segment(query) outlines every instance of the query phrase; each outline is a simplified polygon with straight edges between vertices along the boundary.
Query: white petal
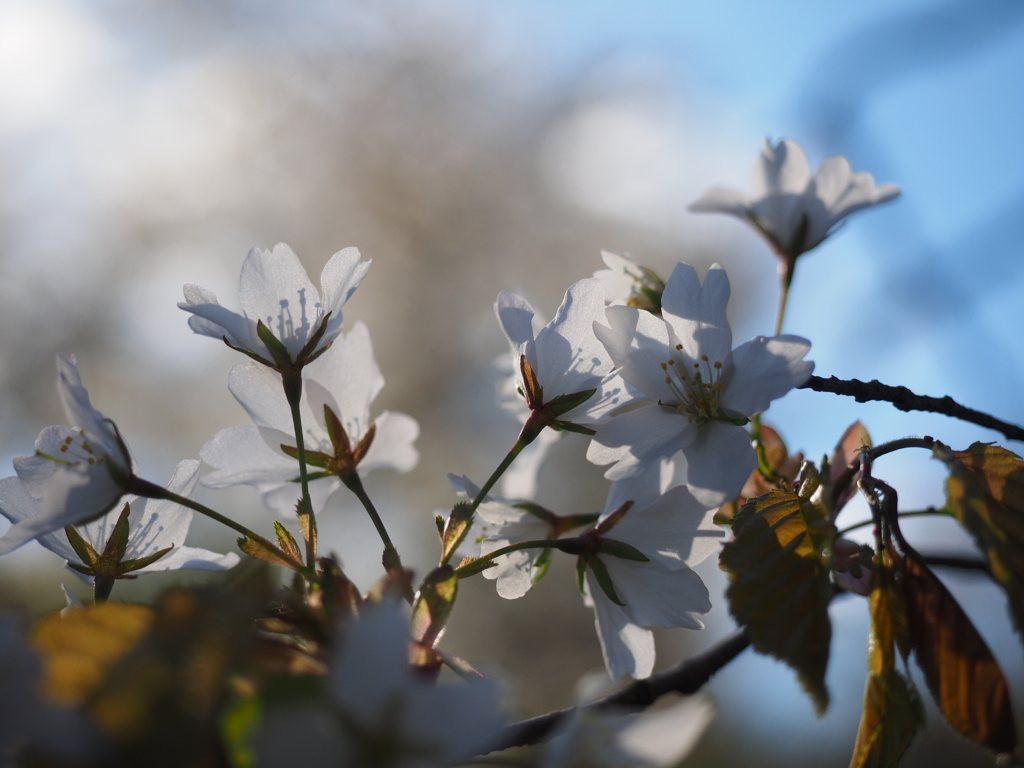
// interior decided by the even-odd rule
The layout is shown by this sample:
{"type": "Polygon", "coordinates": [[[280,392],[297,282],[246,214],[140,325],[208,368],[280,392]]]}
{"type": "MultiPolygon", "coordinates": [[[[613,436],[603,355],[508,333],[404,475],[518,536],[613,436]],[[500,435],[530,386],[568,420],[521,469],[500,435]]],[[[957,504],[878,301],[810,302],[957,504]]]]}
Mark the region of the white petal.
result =
{"type": "MultiPolygon", "coordinates": [[[[41,513],[39,502],[30,496],[19,477],[14,476],[0,480],[0,513],[13,524],[39,517],[41,513]]],[[[62,530],[56,530],[36,537],[39,543],[59,556],[77,562],[78,558],[62,530]]],[[[52,462],[46,462],[56,469],[57,465],[52,462]]]]}
{"type": "Polygon", "coordinates": [[[653,669],[655,658],[654,634],[635,623],[622,608],[608,599],[589,569],[586,575],[587,589],[595,611],[595,623],[606,667],[611,677],[616,680],[627,674],[636,679],[649,677],[653,669]]]}
{"type": "MultiPolygon", "coordinates": [[[[500,710],[501,689],[491,680],[474,680],[450,685],[416,684],[408,687],[403,698],[400,731],[396,738],[409,744],[423,745],[423,750],[415,757],[390,765],[412,768],[431,768],[435,766],[461,764],[474,755],[487,751],[506,722],[500,710]]],[[[343,762],[334,765],[349,765],[343,762]]]]}
{"type": "Polygon", "coordinates": [[[751,210],[755,216],[765,221],[778,240],[784,245],[789,243],[800,219],[803,196],[810,182],[809,166],[805,154],[799,145],[790,140],[782,140],[773,147],[767,141],[754,168],[751,181],[751,210]]]}
{"type": "Polygon", "coordinates": [[[252,321],[261,320],[275,336],[284,344],[293,360],[312,334],[324,313],[316,287],[311,283],[296,254],[286,244],[280,243],[270,252],[253,248],[242,265],[239,287],[239,300],[246,317],[252,321]]]}
{"type": "Polygon", "coordinates": [[[711,187],[699,199],[688,207],[689,211],[697,213],[723,213],[746,219],[749,205],[749,200],[745,194],[737,190],[720,187],[711,187]]]}
{"type": "Polygon", "coordinates": [[[535,313],[532,307],[523,297],[507,292],[501,292],[494,306],[496,314],[505,334],[509,341],[512,352],[515,375],[519,377],[520,359],[524,354],[536,373],[538,367],[534,344],[533,318],[535,313]]]}
{"type": "MultiPolygon", "coordinates": [[[[587,278],[572,285],[568,290],[552,321],[539,332],[536,338],[537,372],[539,381],[544,390],[546,402],[561,394],[570,394],[595,388],[602,377],[611,372],[613,364],[603,346],[594,335],[593,325],[596,320],[604,320],[605,303],[603,290],[598,279],[587,278]]],[[[570,421],[572,412],[568,412],[563,418],[570,421]]]]}
{"type": "Polygon", "coordinates": [[[374,357],[372,344],[367,326],[359,321],[344,338],[339,338],[322,356],[305,368],[306,383],[310,409],[319,423],[324,425],[323,405],[327,403],[341,420],[354,447],[367,432],[370,422],[370,405],[384,386],[384,379],[374,357]]]}
{"type": "Polygon", "coordinates": [[[92,408],[87,390],[83,385],[75,362],[58,353],[57,358],[58,375],[57,380],[58,391],[70,424],[85,431],[85,435],[104,456],[113,460],[118,467],[127,473],[131,472],[130,460],[124,454],[114,429],[96,409],[92,408]]]}
{"type": "Polygon", "coordinates": [[[192,284],[185,284],[183,290],[186,301],[178,303],[178,307],[193,314],[189,319],[189,325],[195,333],[219,339],[226,338],[231,343],[262,355],[268,354],[264,345],[258,339],[250,321],[243,316],[221,306],[213,292],[192,284]]]}
{"type": "Polygon", "coordinates": [[[772,401],[808,380],[814,368],[814,362],[802,360],[811,348],[810,342],[800,337],[787,335],[769,338],[758,337],[737,347],[732,354],[732,369],[721,397],[721,406],[745,416],[765,411],[772,401]]]}
{"type": "MultiPolygon", "coordinates": [[[[532,586],[533,567],[537,556],[541,550],[520,550],[496,559],[497,566],[484,572],[487,578],[497,580],[496,589],[497,593],[504,599],[516,599],[525,595],[532,586]]],[[[490,550],[486,546],[489,542],[485,540],[481,545],[481,554],[484,555],[501,547],[495,546],[490,550]]],[[[507,545],[507,540],[502,540],[491,544],[507,545]]]]}
{"type": "Polygon", "coordinates": [[[173,550],[155,562],[131,573],[137,574],[186,569],[193,570],[220,571],[227,570],[237,565],[240,561],[239,555],[232,553],[221,554],[199,548],[184,546],[176,546],[173,550]]]}
{"type": "Polygon", "coordinates": [[[606,301],[625,301],[632,295],[637,283],[640,268],[632,257],[626,254],[620,254],[609,251],[601,250],[601,257],[608,269],[594,271],[593,277],[599,280],[603,289],[606,301]]]}
{"type": "Polygon", "coordinates": [[[809,217],[809,227],[805,249],[809,249],[820,243],[836,223],[855,212],[864,208],[891,200],[901,191],[894,185],[875,186],[873,176],[868,172],[853,173],[847,158],[840,156],[826,158],[816,171],[810,185],[805,203],[809,217]]]}
{"type": "Polygon", "coordinates": [[[668,489],[675,472],[675,465],[668,457],[649,464],[641,472],[627,479],[616,481],[611,484],[602,514],[602,520],[628,500],[633,502],[633,508],[643,508],[656,500],[668,489]]]}
{"type": "Polygon", "coordinates": [[[413,418],[403,413],[384,411],[375,419],[376,428],[375,435],[368,451],[358,466],[360,477],[376,469],[389,469],[402,473],[408,472],[415,467],[419,459],[419,453],[414,445],[420,430],[418,422],[413,418]]]}
{"type": "Polygon", "coordinates": [[[350,624],[334,653],[334,663],[330,672],[331,690],[333,697],[349,716],[368,729],[379,724],[394,696],[404,688],[407,682],[408,624],[396,606],[387,603],[365,610],[359,620],[350,624]]]}
{"type": "Polygon", "coordinates": [[[633,506],[608,535],[612,538],[630,544],[665,568],[672,569],[695,565],[717,550],[724,540],[724,530],[712,522],[719,505],[710,506],[697,500],[686,487],[679,486],[669,490],[653,501],[633,506]]]}
{"type": "MultiPolygon", "coordinates": [[[[136,559],[145,557],[170,546],[183,547],[193,515],[192,510],[169,500],[147,498],[131,501],[131,513],[129,519],[129,538],[125,559],[136,559]]],[[[201,461],[187,460],[179,463],[166,488],[173,493],[188,498],[192,496],[198,483],[201,461]]]]}
{"type": "Polygon", "coordinates": [[[239,484],[249,484],[257,487],[284,482],[298,475],[298,465],[296,461],[270,448],[261,436],[259,429],[254,425],[245,425],[221,430],[200,450],[200,458],[216,470],[202,477],[202,485],[212,488],[224,488],[239,484]]]}
{"type": "Polygon", "coordinates": [[[613,306],[606,310],[607,327],[596,321],[593,326],[593,332],[601,342],[614,364],[617,372],[626,382],[655,402],[672,403],[680,399],[665,380],[667,373],[660,367],[673,357],[669,342],[669,333],[665,321],[648,312],[625,306],[613,306]]]}
{"type": "Polygon", "coordinates": [[[604,475],[611,480],[620,480],[635,475],[643,469],[644,465],[665,457],[670,457],[695,439],[698,430],[687,419],[668,408],[653,405],[640,408],[614,417],[604,425],[599,426],[588,448],[587,459],[592,463],[600,465],[616,462],[604,475]]]}
{"type": "Polygon", "coordinates": [[[708,590],[698,575],[687,567],[672,569],[666,569],[654,562],[644,563],[604,555],[602,559],[606,566],[618,596],[625,604],[624,612],[636,623],[645,627],[655,626],[700,629],[704,626],[694,615],[707,613],[711,608],[708,590]]]}
{"type": "Polygon", "coordinates": [[[514,498],[531,499],[536,496],[540,471],[545,464],[550,447],[560,439],[562,433],[551,429],[544,429],[537,438],[522,451],[501,479],[501,491],[505,496],[514,498]]]}
{"type": "MultiPolygon", "coordinates": [[[[296,518],[296,505],[301,496],[301,485],[297,482],[283,482],[278,485],[267,484],[263,486],[264,492],[261,500],[265,506],[283,516],[291,518],[296,518]]],[[[329,498],[341,487],[341,480],[334,476],[328,476],[309,481],[308,488],[313,509],[315,514],[319,514],[325,507],[329,498]]]]}
{"type": "Polygon", "coordinates": [[[686,481],[690,491],[697,500],[709,506],[717,506],[737,497],[750,474],[756,466],[756,455],[750,441],[749,435],[744,428],[721,421],[713,421],[699,427],[697,438],[682,450],[687,460],[686,481]]]}
{"type": "Polygon", "coordinates": [[[334,254],[325,266],[321,274],[321,284],[323,296],[324,310],[332,312],[331,325],[336,321],[340,329],[342,317],[342,308],[363,280],[372,265],[372,259],[362,263],[359,250],[354,247],[348,247],[334,254]]]}
{"type": "Polygon", "coordinates": [[[233,366],[229,371],[228,388],[234,397],[258,426],[273,428],[293,435],[291,411],[284,393],[280,374],[264,365],[251,361],[233,366]]]}
{"type": "Polygon", "coordinates": [[[732,347],[732,336],[726,313],[730,292],[729,280],[724,269],[716,263],[708,270],[702,286],[694,268],[680,261],[666,284],[662,299],[663,316],[692,362],[700,362],[705,355],[710,362],[725,362],[732,347]]]}
{"type": "Polygon", "coordinates": [[[692,696],[684,699],[670,706],[646,712],[633,718],[616,736],[617,745],[635,760],[642,761],[647,766],[677,766],[694,747],[715,715],[715,706],[708,696],[692,696]]]}

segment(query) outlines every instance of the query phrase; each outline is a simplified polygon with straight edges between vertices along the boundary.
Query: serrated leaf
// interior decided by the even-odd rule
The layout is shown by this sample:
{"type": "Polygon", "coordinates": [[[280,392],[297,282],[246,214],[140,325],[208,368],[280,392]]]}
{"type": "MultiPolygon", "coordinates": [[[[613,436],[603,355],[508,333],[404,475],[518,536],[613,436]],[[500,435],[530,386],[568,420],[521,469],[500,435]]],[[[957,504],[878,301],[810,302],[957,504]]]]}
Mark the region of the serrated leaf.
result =
{"type": "Polygon", "coordinates": [[[904,557],[902,586],[907,613],[911,645],[936,703],[951,726],[965,737],[1000,753],[1010,753],[1017,744],[1014,720],[1006,681],[1000,668],[984,640],[952,595],[915,552],[910,552],[904,557]]]}
{"type": "Polygon", "coordinates": [[[749,500],[779,488],[779,483],[768,479],[774,477],[791,484],[795,481],[803,461],[803,455],[799,452],[790,456],[785,443],[777,430],[764,423],[759,424],[760,438],[756,443],[759,466],[753,470],[742,489],[738,498],[725,503],[716,513],[714,522],[719,525],[730,525],[740,507],[749,500]]]}
{"type": "Polygon", "coordinates": [[[255,538],[243,537],[238,539],[237,545],[241,551],[261,561],[295,570],[295,565],[280,551],[269,542],[261,537],[255,538]]]}
{"type": "Polygon", "coordinates": [[[290,531],[286,528],[278,521],[274,521],[274,526],[276,537],[281,548],[284,552],[292,557],[298,562],[302,562],[303,555],[290,531]]]}
{"type": "Polygon", "coordinates": [[[819,714],[828,707],[828,694],[823,681],[828,662],[831,631],[828,608],[832,593],[828,567],[820,553],[830,542],[834,529],[813,507],[791,492],[776,490],[745,503],[733,523],[734,538],[724,546],[720,556],[720,566],[729,573],[731,582],[727,591],[731,612],[741,626],[745,627],[755,650],[782,660],[795,669],[801,682],[813,699],[819,714]]]}
{"type": "Polygon", "coordinates": [[[456,599],[458,586],[458,576],[450,565],[442,565],[427,575],[417,594],[413,604],[412,627],[411,631],[413,639],[428,646],[432,647],[441,636],[456,599]]]}
{"type": "Polygon", "coordinates": [[[1017,632],[1024,633],[1024,462],[1015,454],[999,446],[977,442],[964,451],[947,451],[937,447],[935,454],[951,471],[946,483],[947,505],[964,527],[970,532],[988,560],[992,576],[1007,592],[1017,632]]]}
{"type": "Polygon", "coordinates": [[[869,597],[871,624],[868,645],[868,676],[865,690],[864,707],[851,762],[851,768],[895,768],[924,721],[924,712],[915,689],[895,668],[894,639],[898,628],[904,625],[903,608],[890,570],[879,553],[876,557],[872,573],[872,590],[869,597]]]}

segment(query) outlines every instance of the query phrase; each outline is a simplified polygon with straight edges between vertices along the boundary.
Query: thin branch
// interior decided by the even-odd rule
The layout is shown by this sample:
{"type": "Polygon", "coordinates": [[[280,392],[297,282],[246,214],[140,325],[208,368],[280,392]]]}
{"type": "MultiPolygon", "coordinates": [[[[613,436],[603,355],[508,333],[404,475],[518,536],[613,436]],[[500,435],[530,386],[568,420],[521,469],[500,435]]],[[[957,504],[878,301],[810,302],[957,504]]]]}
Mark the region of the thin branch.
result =
{"type": "Polygon", "coordinates": [[[940,398],[918,395],[905,387],[884,385],[876,380],[865,382],[857,380],[843,380],[833,377],[826,378],[811,376],[809,380],[798,388],[854,397],[857,402],[884,401],[893,404],[897,409],[905,411],[922,411],[939,413],[1001,432],[1008,439],[1024,442],[1024,428],[998,419],[990,415],[961,405],[948,396],[940,398]]]}
{"type": "MultiPolygon", "coordinates": [[[[749,646],[750,642],[745,633],[741,630],[713,646],[702,654],[691,658],[670,669],[645,679],[638,680],[622,690],[598,701],[588,707],[595,709],[618,708],[642,708],[648,706],[661,696],[670,692],[689,694],[695,693],[716,673],[728,664],[749,646]]],[[[554,728],[575,710],[567,709],[552,712],[507,726],[489,749],[495,751],[538,743],[547,737],[554,728]]]]}

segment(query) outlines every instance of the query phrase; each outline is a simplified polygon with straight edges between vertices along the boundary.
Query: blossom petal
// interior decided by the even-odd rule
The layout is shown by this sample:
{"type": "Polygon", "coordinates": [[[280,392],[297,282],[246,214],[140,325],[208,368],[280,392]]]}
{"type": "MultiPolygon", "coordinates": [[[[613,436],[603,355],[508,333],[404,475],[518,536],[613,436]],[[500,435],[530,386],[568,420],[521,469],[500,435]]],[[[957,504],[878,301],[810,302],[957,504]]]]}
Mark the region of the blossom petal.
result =
{"type": "Polygon", "coordinates": [[[613,306],[606,310],[607,327],[596,321],[593,325],[593,332],[605,349],[623,380],[655,402],[674,403],[680,398],[666,381],[666,372],[660,367],[673,357],[669,342],[669,333],[665,321],[648,312],[625,306],[613,306]]]}
{"type": "Polygon", "coordinates": [[[299,259],[288,245],[280,243],[270,252],[254,248],[249,252],[241,270],[239,286],[239,300],[246,317],[254,321],[260,319],[284,345],[294,361],[324,314],[318,291],[309,279],[299,259]]]}
{"type": "Polygon", "coordinates": [[[183,290],[185,301],[178,303],[178,307],[194,315],[188,319],[189,325],[195,333],[219,339],[226,339],[233,344],[262,355],[268,354],[264,345],[255,336],[252,324],[247,318],[220,305],[216,296],[213,292],[193,284],[185,284],[183,290]]]}
{"type": "Polygon", "coordinates": [[[375,419],[376,431],[372,444],[358,466],[360,477],[376,469],[389,469],[402,473],[408,472],[415,467],[419,459],[419,453],[414,444],[419,435],[420,429],[418,422],[413,418],[403,413],[384,411],[375,419]]]}
{"type": "Polygon", "coordinates": [[[306,392],[309,407],[318,423],[326,430],[323,408],[325,404],[329,405],[342,422],[353,446],[366,434],[370,424],[370,405],[384,386],[384,378],[374,357],[372,344],[367,326],[361,322],[355,324],[350,332],[335,342],[327,352],[305,368],[306,392]]]}
{"type": "Polygon", "coordinates": [[[791,140],[785,139],[772,146],[767,140],[754,167],[751,180],[751,210],[755,216],[767,224],[780,243],[787,245],[799,223],[803,196],[810,182],[810,171],[808,161],[801,147],[791,140]]]}
{"type": "Polygon", "coordinates": [[[708,590],[698,575],[687,567],[667,569],[655,563],[645,563],[613,557],[602,557],[619,598],[625,603],[624,612],[636,623],[643,626],[679,627],[693,629],[702,629],[704,625],[694,614],[706,614],[711,608],[708,590]]]}
{"type": "Polygon", "coordinates": [[[290,408],[283,390],[280,374],[264,365],[251,361],[233,366],[230,370],[228,380],[228,389],[257,426],[268,427],[284,432],[291,433],[293,424],[290,408]]]}
{"type": "Polygon", "coordinates": [[[732,336],[726,313],[726,309],[730,294],[730,286],[726,271],[718,264],[714,264],[708,271],[702,286],[695,270],[690,265],[679,262],[668,281],[662,298],[663,316],[693,363],[699,363],[705,355],[710,363],[725,362],[732,347],[732,336]]]}
{"type": "Polygon", "coordinates": [[[710,506],[697,500],[685,486],[676,486],[651,502],[641,505],[634,505],[609,533],[609,537],[630,544],[665,568],[676,569],[697,564],[713,553],[724,540],[724,531],[712,521],[718,506],[710,506]]]}
{"type": "Polygon", "coordinates": [[[538,366],[534,342],[533,320],[535,313],[532,307],[523,297],[507,292],[501,292],[494,306],[497,317],[510,344],[512,352],[515,375],[519,377],[520,359],[524,354],[536,372],[538,366]]]}
{"type": "Polygon", "coordinates": [[[649,677],[654,668],[655,650],[653,633],[634,622],[624,609],[609,600],[588,569],[586,576],[587,589],[595,614],[595,623],[606,667],[611,677],[616,681],[626,674],[637,679],[649,677]]]}
{"type": "Polygon", "coordinates": [[[386,709],[405,684],[409,638],[408,625],[396,605],[385,603],[365,611],[358,620],[352,623],[340,641],[340,649],[336,649],[330,675],[332,696],[341,707],[364,727],[371,728],[385,716],[386,709]]]}
{"type": "Polygon", "coordinates": [[[534,498],[537,493],[539,474],[545,463],[551,446],[560,439],[562,433],[551,429],[544,429],[534,441],[524,448],[508,470],[503,475],[501,481],[501,491],[506,497],[528,499],[534,498]]]}
{"type": "Polygon", "coordinates": [[[741,427],[721,421],[713,421],[701,426],[696,439],[682,450],[686,459],[686,483],[697,500],[709,506],[718,506],[727,501],[736,498],[756,464],[756,455],[750,441],[749,434],[741,427]]]}
{"type": "Polygon", "coordinates": [[[202,477],[202,485],[212,488],[224,488],[240,484],[247,484],[262,488],[284,482],[298,475],[298,466],[296,461],[270,448],[263,439],[256,425],[244,425],[220,430],[200,451],[200,459],[216,469],[202,477]]]}
{"type": "MultiPolygon", "coordinates": [[[[0,480],[0,513],[13,524],[39,517],[40,511],[38,501],[31,497],[19,477],[13,476],[0,480]]],[[[78,560],[63,531],[55,531],[37,536],[39,543],[59,556],[67,559],[78,560]]],[[[48,463],[56,469],[56,465],[52,461],[48,463]]]]}
{"type": "Polygon", "coordinates": [[[711,187],[700,198],[688,207],[689,211],[697,213],[720,213],[732,215],[746,220],[749,204],[749,199],[744,193],[730,188],[718,187],[711,187]]]}
{"type": "Polygon", "coordinates": [[[649,464],[640,472],[629,478],[611,483],[601,518],[602,520],[628,501],[634,502],[631,509],[640,509],[652,503],[668,490],[675,472],[675,466],[670,458],[666,457],[649,464]]]}
{"type": "Polygon", "coordinates": [[[823,161],[816,171],[809,185],[805,205],[808,214],[809,226],[804,248],[808,250],[821,242],[836,223],[855,212],[867,207],[889,201],[901,193],[896,185],[875,186],[873,176],[867,172],[854,173],[847,159],[842,156],[832,156],[823,161]]]}
{"type": "Polygon", "coordinates": [[[732,354],[732,370],[721,397],[721,406],[744,416],[765,411],[772,401],[807,381],[814,369],[814,362],[802,360],[812,347],[809,341],[797,336],[783,335],[770,338],[758,337],[737,347],[732,354]]]}
{"type": "Polygon", "coordinates": [[[605,473],[605,477],[614,480],[621,480],[641,472],[645,465],[662,457],[669,457],[692,442],[696,438],[697,430],[688,420],[671,409],[659,406],[647,406],[614,417],[604,425],[599,426],[588,448],[587,459],[592,463],[600,465],[614,463],[605,473]]]}
{"type": "MultiPolygon", "coordinates": [[[[613,364],[603,346],[594,335],[593,322],[604,318],[605,300],[600,281],[594,278],[586,278],[572,285],[567,291],[552,321],[538,333],[536,339],[537,375],[544,392],[545,400],[550,400],[559,395],[575,393],[596,387],[600,378],[611,372],[613,364]]],[[[571,411],[563,417],[571,421],[571,411]]]]}
{"type": "MultiPolygon", "coordinates": [[[[486,578],[497,581],[496,588],[498,595],[505,599],[516,599],[525,595],[532,586],[533,567],[540,550],[521,550],[496,558],[496,566],[483,572],[486,578]]],[[[485,555],[509,544],[509,539],[490,539],[481,542],[481,555],[485,555]]]]}
{"type": "Polygon", "coordinates": [[[102,452],[103,456],[112,460],[123,472],[131,473],[130,460],[125,456],[116,432],[102,414],[92,407],[87,390],[83,385],[74,359],[57,354],[57,388],[70,424],[84,430],[86,437],[102,452]]]}
{"type": "Polygon", "coordinates": [[[640,715],[633,716],[628,723],[616,736],[616,743],[621,749],[640,764],[651,766],[677,766],[694,747],[714,717],[715,707],[709,696],[691,696],[666,707],[648,711],[640,715]]]}
{"type": "MultiPolygon", "coordinates": [[[[340,330],[342,318],[342,308],[364,279],[372,264],[372,260],[362,261],[358,248],[348,247],[334,254],[321,272],[321,283],[324,311],[333,313],[329,325],[336,325],[340,330]]],[[[325,343],[331,340],[326,338],[320,343],[325,343]]]]}
{"type": "MultiPolygon", "coordinates": [[[[185,542],[193,516],[192,510],[169,500],[146,498],[132,500],[129,520],[130,532],[125,559],[136,559],[150,555],[169,546],[181,547],[185,542]]],[[[173,493],[188,498],[192,496],[198,483],[201,461],[187,460],[178,464],[166,488],[173,493]]]]}
{"type": "MultiPolygon", "coordinates": [[[[262,503],[268,508],[283,516],[296,519],[297,513],[296,508],[301,495],[301,485],[294,480],[274,485],[269,483],[263,486],[262,503]]],[[[315,479],[309,481],[308,486],[310,498],[314,513],[319,514],[325,507],[329,499],[341,486],[341,480],[335,476],[328,476],[315,479]]]]}
{"type": "Polygon", "coordinates": [[[239,556],[232,552],[222,554],[213,552],[200,548],[185,546],[176,546],[171,552],[149,565],[132,572],[137,574],[186,569],[190,570],[221,571],[231,569],[240,562],[239,556]]]}

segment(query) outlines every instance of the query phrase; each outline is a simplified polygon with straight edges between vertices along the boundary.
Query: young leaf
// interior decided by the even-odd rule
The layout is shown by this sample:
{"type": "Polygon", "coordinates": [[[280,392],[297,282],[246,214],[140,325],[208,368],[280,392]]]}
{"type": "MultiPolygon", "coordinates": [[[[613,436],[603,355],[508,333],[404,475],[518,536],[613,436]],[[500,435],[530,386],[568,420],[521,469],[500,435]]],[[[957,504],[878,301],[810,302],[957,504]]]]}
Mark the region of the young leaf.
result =
{"type": "Polygon", "coordinates": [[[1024,632],[1024,461],[1011,452],[998,446],[976,442],[965,451],[950,451],[937,446],[935,454],[951,471],[946,483],[947,505],[972,535],[987,557],[991,573],[1007,592],[1011,610],[1018,632],[1024,632]]]}
{"type": "Polygon", "coordinates": [[[731,612],[739,624],[745,627],[755,649],[784,661],[797,671],[799,679],[814,701],[819,714],[828,707],[828,694],[823,681],[828,662],[831,631],[828,609],[832,591],[828,568],[820,554],[835,531],[813,506],[792,492],[776,490],[745,503],[733,523],[734,538],[724,546],[720,556],[720,566],[729,573],[731,582],[727,591],[731,612]]]}
{"type": "Polygon", "coordinates": [[[293,558],[298,562],[302,562],[303,555],[291,533],[278,521],[274,521],[274,526],[277,539],[282,550],[293,558]]]}
{"type": "Polygon", "coordinates": [[[474,511],[469,502],[459,502],[454,507],[445,526],[442,537],[442,563],[447,562],[451,557],[468,532],[472,522],[474,511]]]}
{"type": "MultiPolygon", "coordinates": [[[[844,472],[849,464],[855,460],[863,447],[872,447],[870,436],[865,426],[858,420],[849,426],[842,435],[829,458],[831,481],[836,481],[844,472]]],[[[833,489],[835,496],[834,508],[839,511],[857,492],[856,484],[852,480],[844,489],[833,489]]]]}
{"type": "Polygon", "coordinates": [[[1010,753],[1016,746],[1015,726],[1006,682],[1002,672],[984,640],[954,598],[915,552],[909,552],[904,558],[902,586],[907,612],[911,644],[935,700],[950,725],[965,737],[1000,753],[1010,753]]]}
{"type": "Polygon", "coordinates": [[[913,687],[895,668],[894,637],[898,627],[903,625],[902,604],[896,591],[892,575],[879,553],[872,570],[873,582],[869,600],[871,620],[868,663],[869,671],[866,685],[863,712],[851,762],[851,768],[895,768],[918,730],[924,724],[924,714],[919,697],[913,687]]]}
{"type": "Polygon", "coordinates": [[[441,636],[456,599],[458,586],[458,576],[450,565],[442,565],[427,575],[417,594],[413,605],[412,628],[413,639],[431,648],[441,636]]]}
{"type": "Polygon", "coordinates": [[[237,542],[239,549],[254,558],[275,565],[279,565],[295,571],[295,565],[285,557],[283,553],[262,537],[255,538],[241,537],[237,542]]]}

